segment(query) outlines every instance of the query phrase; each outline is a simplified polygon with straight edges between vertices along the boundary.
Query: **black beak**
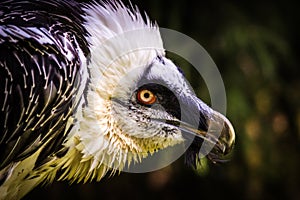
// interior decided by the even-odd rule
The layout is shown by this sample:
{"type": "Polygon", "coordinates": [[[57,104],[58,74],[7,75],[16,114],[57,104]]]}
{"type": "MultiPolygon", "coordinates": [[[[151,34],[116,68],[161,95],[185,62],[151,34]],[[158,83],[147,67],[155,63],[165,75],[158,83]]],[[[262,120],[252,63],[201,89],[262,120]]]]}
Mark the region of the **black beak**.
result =
{"type": "Polygon", "coordinates": [[[220,162],[224,162],[229,159],[234,146],[235,140],[235,133],[233,127],[228,119],[224,116],[218,112],[211,109],[199,99],[195,97],[192,102],[185,103],[182,110],[182,114],[180,128],[187,139],[192,137],[192,141],[186,152],[185,156],[185,160],[186,164],[190,165],[196,168],[201,158],[207,156],[213,163],[220,162]]]}
{"type": "Polygon", "coordinates": [[[218,112],[213,110],[195,96],[194,97],[182,98],[179,102],[181,110],[181,119],[177,121],[171,120],[164,121],[167,123],[177,127],[182,131],[183,135],[186,139],[189,146],[187,149],[185,156],[185,160],[186,164],[190,165],[196,168],[201,158],[208,157],[213,163],[220,162],[224,162],[229,159],[234,146],[235,140],[235,133],[233,127],[228,119],[224,116],[218,112]]]}
{"type": "Polygon", "coordinates": [[[179,101],[181,110],[180,115],[181,120],[164,120],[154,119],[157,121],[161,121],[163,122],[179,128],[182,132],[184,137],[189,145],[185,154],[185,163],[193,167],[197,168],[198,164],[201,158],[206,157],[210,159],[213,163],[221,162],[225,162],[229,159],[233,149],[235,141],[235,133],[233,127],[228,119],[223,115],[218,112],[213,110],[204,103],[201,100],[194,96],[195,97],[183,98],[179,101]]]}
{"type": "Polygon", "coordinates": [[[227,161],[229,159],[233,149],[235,141],[235,133],[233,128],[231,124],[228,119],[221,114],[215,111],[214,110],[209,119],[206,119],[207,128],[203,129],[200,125],[197,129],[185,124],[181,129],[189,138],[192,134],[194,137],[192,142],[188,148],[185,155],[185,163],[193,167],[197,168],[200,159],[206,156],[214,163],[227,161]]]}

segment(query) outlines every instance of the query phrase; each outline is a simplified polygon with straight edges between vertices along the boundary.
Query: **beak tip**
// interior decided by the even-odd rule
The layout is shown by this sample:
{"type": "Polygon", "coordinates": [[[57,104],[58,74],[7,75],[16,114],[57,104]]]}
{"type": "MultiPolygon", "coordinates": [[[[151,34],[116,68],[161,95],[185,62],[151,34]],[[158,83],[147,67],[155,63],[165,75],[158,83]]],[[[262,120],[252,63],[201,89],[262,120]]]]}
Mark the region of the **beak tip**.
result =
{"type": "Polygon", "coordinates": [[[234,146],[235,142],[235,132],[233,127],[229,120],[226,117],[226,121],[224,121],[224,128],[226,132],[227,136],[226,137],[226,142],[227,146],[225,154],[226,153],[230,153],[232,150],[234,146]]]}
{"type": "Polygon", "coordinates": [[[217,121],[222,122],[223,126],[222,130],[217,143],[218,145],[217,146],[220,150],[218,154],[217,154],[220,160],[228,160],[229,157],[229,160],[232,154],[235,143],[235,132],[233,127],[231,123],[226,117],[221,114],[217,112],[215,112],[215,116],[217,121]]]}

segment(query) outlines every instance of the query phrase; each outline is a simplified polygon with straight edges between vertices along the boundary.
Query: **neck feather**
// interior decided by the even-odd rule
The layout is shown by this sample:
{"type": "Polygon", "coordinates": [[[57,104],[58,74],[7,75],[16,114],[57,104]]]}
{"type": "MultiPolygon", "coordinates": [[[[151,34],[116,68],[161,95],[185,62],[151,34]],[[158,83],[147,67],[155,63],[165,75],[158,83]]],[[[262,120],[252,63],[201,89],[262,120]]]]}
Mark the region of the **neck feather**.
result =
{"type": "Polygon", "coordinates": [[[114,173],[123,169],[125,164],[129,164],[133,161],[138,162],[149,154],[142,151],[141,146],[138,146],[136,141],[121,131],[118,127],[111,112],[111,99],[113,90],[118,84],[121,78],[137,67],[144,66],[151,63],[155,57],[164,55],[164,51],[158,27],[154,24],[152,24],[147,16],[145,20],[137,9],[129,9],[119,2],[115,2],[111,4],[99,4],[95,3],[86,5],[84,9],[86,15],[84,17],[86,21],[84,25],[89,34],[87,39],[90,44],[90,50],[88,70],[90,75],[86,98],[82,98],[77,112],[73,118],[69,120],[69,124],[74,124],[72,129],[67,138],[65,145],[67,152],[62,158],[56,158],[45,166],[44,170],[53,171],[45,177],[51,181],[59,170],[63,170],[60,179],[67,179],[73,181],[86,181],[94,179],[99,180],[110,170],[114,173]],[[50,166],[56,166],[55,169],[50,166]]]}

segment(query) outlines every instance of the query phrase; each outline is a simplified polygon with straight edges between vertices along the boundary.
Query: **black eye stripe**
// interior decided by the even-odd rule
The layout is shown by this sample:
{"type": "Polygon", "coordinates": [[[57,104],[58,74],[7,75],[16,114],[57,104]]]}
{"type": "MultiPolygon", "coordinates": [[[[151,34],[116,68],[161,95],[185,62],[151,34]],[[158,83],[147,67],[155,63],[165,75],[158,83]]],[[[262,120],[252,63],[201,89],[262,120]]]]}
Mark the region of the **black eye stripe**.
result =
{"type": "MultiPolygon", "coordinates": [[[[147,90],[151,91],[157,98],[157,102],[156,103],[161,105],[165,110],[167,112],[173,116],[179,119],[180,119],[181,115],[180,109],[180,105],[178,100],[175,94],[170,90],[166,87],[158,84],[156,84],[150,83],[152,84],[147,84],[140,87],[137,91],[137,92],[144,89],[147,90]]],[[[144,105],[145,106],[149,107],[150,106],[144,105]]]]}

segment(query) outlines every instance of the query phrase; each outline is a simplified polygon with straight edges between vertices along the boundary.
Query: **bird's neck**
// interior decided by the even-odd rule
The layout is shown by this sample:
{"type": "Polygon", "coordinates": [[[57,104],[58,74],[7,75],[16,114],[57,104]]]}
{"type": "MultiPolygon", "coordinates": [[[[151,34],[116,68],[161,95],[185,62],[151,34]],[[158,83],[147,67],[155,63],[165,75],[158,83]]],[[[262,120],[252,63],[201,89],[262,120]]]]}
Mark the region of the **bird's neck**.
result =
{"type": "Polygon", "coordinates": [[[137,161],[146,156],[140,153],[141,152],[140,147],[136,146],[136,142],[132,138],[128,137],[117,127],[113,117],[110,113],[111,101],[107,99],[99,98],[100,97],[95,98],[97,91],[89,89],[86,92],[86,97],[81,99],[75,116],[69,119],[66,130],[70,124],[72,127],[66,138],[63,151],[67,152],[62,156],[55,156],[52,160],[41,167],[35,174],[42,174],[39,172],[43,171],[44,180],[51,182],[55,179],[57,174],[60,174],[57,180],[68,180],[72,182],[85,182],[93,180],[99,181],[109,170],[112,173],[122,170],[125,165],[130,163],[132,160],[137,161]]]}

